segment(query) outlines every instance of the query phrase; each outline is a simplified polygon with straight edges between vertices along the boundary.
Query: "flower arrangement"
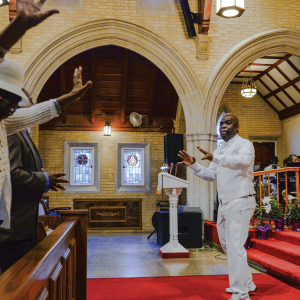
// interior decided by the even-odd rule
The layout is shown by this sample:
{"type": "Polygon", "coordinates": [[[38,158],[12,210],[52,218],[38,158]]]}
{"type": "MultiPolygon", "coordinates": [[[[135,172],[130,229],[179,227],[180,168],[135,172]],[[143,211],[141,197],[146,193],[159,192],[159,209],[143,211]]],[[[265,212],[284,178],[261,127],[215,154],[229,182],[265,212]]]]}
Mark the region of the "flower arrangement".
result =
{"type": "Polygon", "coordinates": [[[300,204],[299,197],[290,197],[289,199],[288,197],[289,205],[288,203],[289,218],[293,219],[300,220],[300,204]]]}
{"type": "Polygon", "coordinates": [[[284,210],[275,199],[274,199],[270,201],[271,208],[270,215],[272,220],[277,221],[279,219],[283,219],[284,217],[284,210]]]}
{"type": "Polygon", "coordinates": [[[265,223],[264,217],[263,215],[263,211],[266,210],[266,205],[267,207],[268,210],[269,208],[269,206],[263,202],[265,205],[265,206],[260,207],[258,204],[256,206],[255,213],[254,213],[257,218],[260,222],[256,225],[256,229],[258,229],[260,231],[265,231],[269,230],[270,226],[270,225],[265,223]]]}

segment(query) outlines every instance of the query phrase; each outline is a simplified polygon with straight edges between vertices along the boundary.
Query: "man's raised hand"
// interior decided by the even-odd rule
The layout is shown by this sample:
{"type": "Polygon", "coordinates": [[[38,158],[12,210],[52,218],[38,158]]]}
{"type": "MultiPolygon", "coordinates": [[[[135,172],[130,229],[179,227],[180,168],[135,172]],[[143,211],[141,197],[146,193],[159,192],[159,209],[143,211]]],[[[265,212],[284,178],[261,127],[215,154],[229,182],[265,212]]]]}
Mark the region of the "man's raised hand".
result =
{"type": "Polygon", "coordinates": [[[74,85],[72,91],[69,93],[59,97],[57,100],[59,104],[61,109],[63,109],[74,102],[79,100],[86,92],[92,86],[92,82],[88,81],[85,85],[82,85],[82,77],[81,72],[82,74],[82,69],[80,66],[77,70],[77,67],[74,72],[73,79],[73,83],[74,85]]]}
{"type": "Polygon", "coordinates": [[[191,156],[184,150],[181,151],[180,150],[178,156],[184,161],[176,163],[179,164],[186,164],[184,165],[189,166],[195,163],[196,161],[195,157],[193,156],[191,156]]]}
{"type": "MultiPolygon", "coordinates": [[[[5,50],[9,51],[12,46],[25,34],[27,30],[40,24],[46,19],[52,15],[60,12],[57,10],[50,10],[43,12],[41,10],[42,5],[44,4],[46,0],[40,0],[36,5],[33,0],[17,0],[17,12],[16,16],[13,20],[0,34],[0,46],[5,50]]],[[[0,53],[0,58],[4,58],[4,53],[2,50],[0,53]]]]}
{"type": "Polygon", "coordinates": [[[35,4],[33,0],[18,0],[17,3],[17,17],[21,19],[26,30],[36,26],[52,15],[56,13],[59,13],[59,11],[54,9],[43,12],[42,13],[41,9],[46,0],[41,0],[39,1],[35,4]]]}
{"type": "Polygon", "coordinates": [[[197,145],[198,150],[204,154],[205,156],[200,159],[203,160],[207,160],[212,161],[213,159],[213,154],[206,151],[198,146],[197,145]]]}

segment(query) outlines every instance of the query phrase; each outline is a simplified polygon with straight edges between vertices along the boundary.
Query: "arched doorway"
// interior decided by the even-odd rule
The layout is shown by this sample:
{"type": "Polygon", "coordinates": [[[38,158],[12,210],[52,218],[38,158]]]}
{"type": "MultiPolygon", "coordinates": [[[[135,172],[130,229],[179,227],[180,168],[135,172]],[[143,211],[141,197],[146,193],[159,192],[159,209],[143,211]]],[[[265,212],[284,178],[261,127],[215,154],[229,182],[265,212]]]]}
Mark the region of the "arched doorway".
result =
{"type": "Polygon", "coordinates": [[[215,130],[217,116],[220,103],[224,93],[227,87],[237,73],[245,66],[256,59],[268,55],[280,52],[284,52],[299,56],[300,56],[300,32],[295,30],[281,28],[257,34],[251,37],[246,39],[235,46],[225,54],[212,70],[206,82],[203,90],[205,97],[205,120],[206,130],[209,132],[214,132],[215,130]]]}
{"type": "Polygon", "coordinates": [[[90,22],[69,30],[58,37],[51,41],[30,60],[25,67],[25,87],[31,92],[32,96],[36,99],[45,83],[54,71],[63,63],[75,55],[91,48],[107,45],[115,45],[129,49],[145,57],[155,64],[168,78],[174,87],[179,97],[183,107],[187,122],[186,127],[187,133],[191,133],[200,132],[203,127],[204,111],[204,106],[202,92],[196,76],[192,70],[181,55],[161,38],[153,33],[136,25],[124,21],[108,19],[90,22]]]}

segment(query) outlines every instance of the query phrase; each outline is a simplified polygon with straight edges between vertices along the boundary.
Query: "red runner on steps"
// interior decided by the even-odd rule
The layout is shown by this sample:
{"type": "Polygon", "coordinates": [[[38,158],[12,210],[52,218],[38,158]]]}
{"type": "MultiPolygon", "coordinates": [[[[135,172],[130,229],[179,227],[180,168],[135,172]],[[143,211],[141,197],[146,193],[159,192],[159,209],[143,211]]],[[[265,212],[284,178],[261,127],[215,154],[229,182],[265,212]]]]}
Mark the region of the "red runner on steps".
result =
{"type": "MultiPolygon", "coordinates": [[[[87,279],[87,300],[226,300],[230,299],[230,294],[225,293],[225,288],[228,287],[228,275],[211,275],[207,276],[182,276],[131,278],[121,278],[87,279]]],[[[253,274],[254,281],[259,289],[254,293],[250,293],[251,300],[293,300],[300,299],[300,290],[284,283],[266,274],[253,274]]]]}

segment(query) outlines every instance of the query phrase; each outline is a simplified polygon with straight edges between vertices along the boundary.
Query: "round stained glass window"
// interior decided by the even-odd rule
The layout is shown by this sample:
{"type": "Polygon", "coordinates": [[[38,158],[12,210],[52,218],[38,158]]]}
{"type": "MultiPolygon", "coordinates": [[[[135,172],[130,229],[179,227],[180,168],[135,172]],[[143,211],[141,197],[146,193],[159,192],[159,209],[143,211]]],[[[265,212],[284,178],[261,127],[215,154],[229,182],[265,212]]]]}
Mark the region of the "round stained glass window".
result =
{"type": "Polygon", "coordinates": [[[76,159],[77,163],[80,165],[86,165],[88,161],[88,159],[87,155],[83,154],[79,155],[78,156],[76,159]]]}
{"type": "Polygon", "coordinates": [[[138,162],[138,157],[135,155],[130,155],[129,157],[128,155],[127,161],[130,166],[135,166],[138,162]]]}

